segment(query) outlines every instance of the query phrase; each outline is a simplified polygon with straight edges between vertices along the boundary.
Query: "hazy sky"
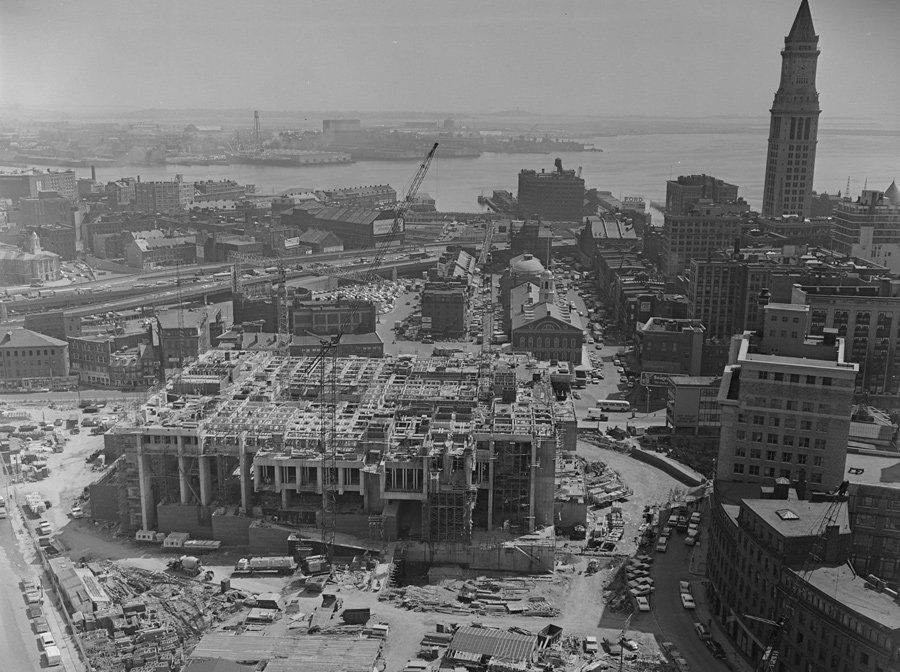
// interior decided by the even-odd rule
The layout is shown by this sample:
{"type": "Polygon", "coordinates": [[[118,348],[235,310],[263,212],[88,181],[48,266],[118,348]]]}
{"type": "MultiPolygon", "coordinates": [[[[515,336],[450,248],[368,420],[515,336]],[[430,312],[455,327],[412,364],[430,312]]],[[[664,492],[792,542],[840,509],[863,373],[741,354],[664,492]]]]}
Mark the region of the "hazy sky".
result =
{"type": "MultiPolygon", "coordinates": [[[[0,0],[0,106],[55,107],[259,108],[265,110],[486,112],[518,108],[536,112],[611,115],[683,116],[726,114],[766,115],[778,83],[781,47],[801,0],[442,0],[143,0],[0,0]]],[[[820,44],[818,87],[827,117],[900,115],[900,91],[897,74],[900,63],[900,0],[810,0],[820,44]]]]}

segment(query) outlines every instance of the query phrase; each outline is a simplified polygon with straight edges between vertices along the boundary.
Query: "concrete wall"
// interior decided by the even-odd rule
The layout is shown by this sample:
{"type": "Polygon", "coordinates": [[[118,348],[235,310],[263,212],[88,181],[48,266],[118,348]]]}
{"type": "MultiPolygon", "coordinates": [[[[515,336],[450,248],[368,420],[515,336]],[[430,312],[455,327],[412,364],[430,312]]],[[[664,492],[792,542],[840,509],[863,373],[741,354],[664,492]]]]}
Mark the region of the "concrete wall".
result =
{"type": "Polygon", "coordinates": [[[567,528],[571,528],[579,524],[583,526],[587,527],[587,505],[584,499],[577,501],[568,500],[555,502],[555,514],[556,524],[560,527],[567,528]]]}
{"type": "Polygon", "coordinates": [[[459,543],[408,543],[406,547],[406,559],[410,562],[432,564],[451,564],[462,565],[470,569],[486,571],[503,571],[523,573],[548,573],[553,571],[555,552],[555,548],[553,544],[530,545],[526,543],[503,545],[499,544],[479,545],[459,543]]]}
{"type": "Polygon", "coordinates": [[[297,530],[260,521],[254,521],[249,527],[248,531],[249,541],[249,554],[254,555],[288,555],[287,538],[297,530]]]}
{"type": "Polygon", "coordinates": [[[157,531],[168,533],[173,532],[189,532],[191,539],[213,539],[213,528],[210,522],[210,512],[209,507],[202,507],[198,505],[166,504],[157,504],[157,531]]]}
{"type": "Polygon", "coordinates": [[[93,484],[89,486],[90,496],[90,510],[92,519],[119,523],[121,521],[122,509],[119,498],[120,488],[117,484],[93,484]]]}
{"type": "Polygon", "coordinates": [[[692,487],[702,484],[705,479],[698,473],[686,466],[675,463],[654,452],[648,452],[637,448],[633,448],[630,453],[633,458],[651,465],[661,470],[685,484],[692,487]]]}
{"type": "Polygon", "coordinates": [[[227,514],[217,512],[212,515],[212,539],[221,541],[223,545],[236,546],[248,546],[250,542],[249,529],[254,520],[253,518],[246,517],[227,514]]]}

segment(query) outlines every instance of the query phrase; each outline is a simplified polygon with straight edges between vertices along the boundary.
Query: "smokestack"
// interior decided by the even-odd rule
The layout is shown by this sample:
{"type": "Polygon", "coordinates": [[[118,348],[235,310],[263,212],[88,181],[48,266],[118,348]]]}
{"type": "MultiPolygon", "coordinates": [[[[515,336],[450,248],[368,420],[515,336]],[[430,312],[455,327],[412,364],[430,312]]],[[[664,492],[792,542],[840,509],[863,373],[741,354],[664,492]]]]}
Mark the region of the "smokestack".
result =
{"type": "Polygon", "coordinates": [[[556,158],[554,164],[558,174],[563,172],[563,168],[561,158],[557,157],[559,158],[556,158]]]}
{"type": "Polygon", "coordinates": [[[139,184],[141,180],[141,176],[139,175],[137,175],[137,181],[139,184]]]}
{"type": "Polygon", "coordinates": [[[96,173],[95,166],[93,165],[91,165],[91,177],[92,181],[96,181],[96,173]]]}

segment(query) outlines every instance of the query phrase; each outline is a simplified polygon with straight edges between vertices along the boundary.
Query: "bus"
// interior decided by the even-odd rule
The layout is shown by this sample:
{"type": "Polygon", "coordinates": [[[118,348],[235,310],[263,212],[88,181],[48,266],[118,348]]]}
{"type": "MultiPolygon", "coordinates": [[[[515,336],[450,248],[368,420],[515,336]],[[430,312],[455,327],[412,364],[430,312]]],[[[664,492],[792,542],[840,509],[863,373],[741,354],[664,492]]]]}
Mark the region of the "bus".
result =
{"type": "Polygon", "coordinates": [[[619,412],[627,412],[631,410],[631,406],[628,401],[620,400],[599,400],[597,403],[597,407],[604,411],[619,412]]]}
{"type": "Polygon", "coordinates": [[[593,408],[589,408],[587,412],[587,419],[590,420],[606,421],[609,417],[603,412],[603,408],[595,407],[593,408]]]}

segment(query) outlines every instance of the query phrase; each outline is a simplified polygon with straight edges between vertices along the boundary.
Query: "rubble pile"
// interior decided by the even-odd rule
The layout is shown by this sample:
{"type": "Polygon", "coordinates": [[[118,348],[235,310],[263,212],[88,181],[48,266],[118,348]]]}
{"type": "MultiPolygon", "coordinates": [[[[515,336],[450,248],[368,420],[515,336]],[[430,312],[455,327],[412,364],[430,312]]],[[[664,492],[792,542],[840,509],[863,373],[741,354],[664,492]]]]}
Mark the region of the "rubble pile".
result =
{"type": "Polygon", "coordinates": [[[559,615],[559,610],[551,605],[544,596],[534,595],[537,578],[510,577],[501,580],[484,578],[461,582],[452,582],[450,586],[408,586],[387,590],[378,599],[412,610],[459,615],[475,614],[486,615],[516,614],[525,616],[552,617],[559,615]]]}
{"type": "Polygon", "coordinates": [[[160,672],[181,669],[186,656],[197,642],[203,632],[241,607],[241,603],[227,593],[222,594],[218,586],[162,573],[106,563],[90,567],[110,598],[109,608],[80,616],[76,621],[79,636],[87,654],[91,668],[98,671],[160,672]]]}

